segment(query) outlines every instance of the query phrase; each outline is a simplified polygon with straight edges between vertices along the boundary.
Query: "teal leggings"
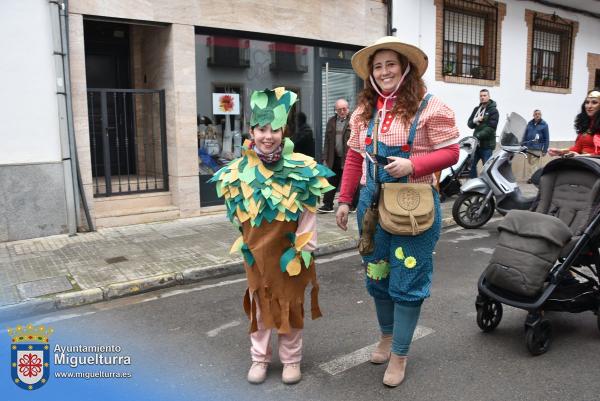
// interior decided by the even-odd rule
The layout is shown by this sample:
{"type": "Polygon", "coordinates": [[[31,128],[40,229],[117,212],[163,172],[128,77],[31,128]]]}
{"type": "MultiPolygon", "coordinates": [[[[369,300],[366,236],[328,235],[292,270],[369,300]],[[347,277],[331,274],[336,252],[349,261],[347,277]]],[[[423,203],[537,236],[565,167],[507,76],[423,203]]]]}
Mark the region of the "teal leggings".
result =
{"type": "Polygon", "coordinates": [[[409,349],[416,326],[419,318],[422,301],[408,302],[397,303],[389,299],[382,299],[374,298],[379,325],[382,333],[393,335],[392,346],[392,352],[397,355],[404,356],[408,354],[409,349]]]}

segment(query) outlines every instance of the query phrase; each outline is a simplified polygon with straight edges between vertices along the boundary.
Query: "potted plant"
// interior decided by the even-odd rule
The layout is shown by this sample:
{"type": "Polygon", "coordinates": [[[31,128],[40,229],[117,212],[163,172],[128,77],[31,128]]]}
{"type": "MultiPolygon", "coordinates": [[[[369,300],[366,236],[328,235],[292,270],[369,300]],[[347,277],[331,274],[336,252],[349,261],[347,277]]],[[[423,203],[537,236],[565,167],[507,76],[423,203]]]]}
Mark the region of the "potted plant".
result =
{"type": "Polygon", "coordinates": [[[471,74],[473,78],[475,78],[480,79],[485,77],[484,70],[484,68],[479,66],[477,67],[473,67],[471,70],[471,74]]]}
{"type": "Polygon", "coordinates": [[[546,86],[553,87],[557,86],[557,81],[554,76],[550,75],[549,76],[545,76],[543,80],[543,85],[546,86]]]}
{"type": "Polygon", "coordinates": [[[443,71],[443,75],[455,75],[454,71],[454,67],[455,63],[453,62],[448,62],[444,67],[443,71]]]}

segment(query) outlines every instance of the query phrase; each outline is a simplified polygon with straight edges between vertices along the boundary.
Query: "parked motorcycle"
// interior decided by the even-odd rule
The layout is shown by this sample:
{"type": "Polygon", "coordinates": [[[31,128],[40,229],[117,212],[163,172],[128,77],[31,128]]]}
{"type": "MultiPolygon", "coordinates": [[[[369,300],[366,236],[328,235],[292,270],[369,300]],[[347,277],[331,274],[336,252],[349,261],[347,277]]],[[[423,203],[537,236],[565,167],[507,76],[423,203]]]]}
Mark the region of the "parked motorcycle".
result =
{"type": "Polygon", "coordinates": [[[461,226],[468,229],[481,227],[490,220],[496,209],[504,216],[511,209],[527,210],[530,208],[536,197],[523,195],[514,177],[512,170],[512,160],[516,154],[523,154],[527,157],[537,157],[536,155],[527,151],[527,147],[522,145],[518,138],[522,138],[526,128],[527,121],[517,113],[511,113],[507,118],[501,137],[501,147],[484,165],[479,177],[468,180],[460,188],[461,193],[454,203],[452,212],[454,220],[461,226]]]}
{"type": "Polygon", "coordinates": [[[443,202],[448,198],[452,196],[460,193],[460,188],[462,184],[460,180],[461,179],[469,176],[470,169],[472,162],[473,155],[478,146],[479,142],[478,139],[472,136],[468,136],[459,140],[459,158],[456,164],[443,170],[440,175],[439,191],[440,195],[440,201],[443,202]]]}

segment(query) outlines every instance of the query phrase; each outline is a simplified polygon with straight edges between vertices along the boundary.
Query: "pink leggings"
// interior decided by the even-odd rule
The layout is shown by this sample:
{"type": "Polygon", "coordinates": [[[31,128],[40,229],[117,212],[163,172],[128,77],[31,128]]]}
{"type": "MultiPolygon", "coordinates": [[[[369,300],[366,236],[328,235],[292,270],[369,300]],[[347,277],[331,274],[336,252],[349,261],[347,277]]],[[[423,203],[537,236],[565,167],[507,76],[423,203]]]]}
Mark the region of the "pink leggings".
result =
{"type": "MultiPolygon", "coordinates": [[[[251,353],[252,361],[259,362],[271,362],[272,352],[270,342],[272,329],[265,329],[261,318],[260,309],[257,302],[256,306],[258,329],[256,332],[250,334],[251,344],[251,353]]],[[[279,356],[281,363],[287,364],[292,363],[299,363],[302,358],[302,329],[296,329],[292,328],[290,334],[278,334],[279,356]]]]}

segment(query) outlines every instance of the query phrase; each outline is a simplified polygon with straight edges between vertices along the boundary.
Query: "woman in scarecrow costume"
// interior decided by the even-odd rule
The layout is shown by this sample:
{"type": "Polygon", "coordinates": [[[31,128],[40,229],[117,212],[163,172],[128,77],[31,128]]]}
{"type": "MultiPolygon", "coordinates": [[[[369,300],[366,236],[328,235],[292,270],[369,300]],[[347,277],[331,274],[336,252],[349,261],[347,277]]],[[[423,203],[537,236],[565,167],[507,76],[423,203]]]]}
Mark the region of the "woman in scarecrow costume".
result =
{"type": "Polygon", "coordinates": [[[292,385],[301,379],[302,336],[305,288],[311,283],[311,318],[315,319],[321,316],[318,301],[318,287],[312,251],[316,248],[316,208],[320,195],[332,189],[326,178],[334,175],[332,171],[316,162],[313,158],[293,152],[293,142],[284,136],[285,126],[290,109],[297,100],[297,94],[280,87],[273,90],[254,91],[250,103],[252,111],[250,130],[251,140],[244,143],[242,155],[218,171],[210,181],[216,182],[217,194],[224,197],[229,219],[238,226],[242,234],[232,246],[232,252],[240,251],[243,256],[248,285],[244,299],[244,308],[250,320],[250,332],[252,364],[248,373],[248,382],[260,383],[265,380],[271,357],[270,337],[273,328],[278,332],[279,356],[283,365],[282,382],[292,385]]]}
{"type": "MultiPolygon", "coordinates": [[[[362,225],[367,210],[374,201],[380,184],[396,182],[430,184],[434,182],[433,173],[455,164],[459,152],[457,141],[459,135],[453,112],[437,97],[427,94],[422,77],[427,68],[427,56],[418,48],[389,35],[358,51],[352,58],[353,69],[366,83],[359,97],[358,105],[350,119],[351,135],[349,140],[336,217],[338,227],[347,229],[349,207],[354,192],[360,181],[364,184],[360,194],[357,216],[360,231],[370,225],[362,225]]],[[[387,232],[377,223],[373,228],[370,245],[361,251],[366,268],[366,288],[374,300],[381,338],[371,357],[371,362],[377,364],[388,363],[383,380],[384,384],[393,387],[403,382],[409,347],[420,313],[422,303],[429,295],[433,270],[433,252],[441,230],[441,212],[437,192],[432,187],[435,217],[432,227],[417,235],[395,235],[387,232]]]]}

